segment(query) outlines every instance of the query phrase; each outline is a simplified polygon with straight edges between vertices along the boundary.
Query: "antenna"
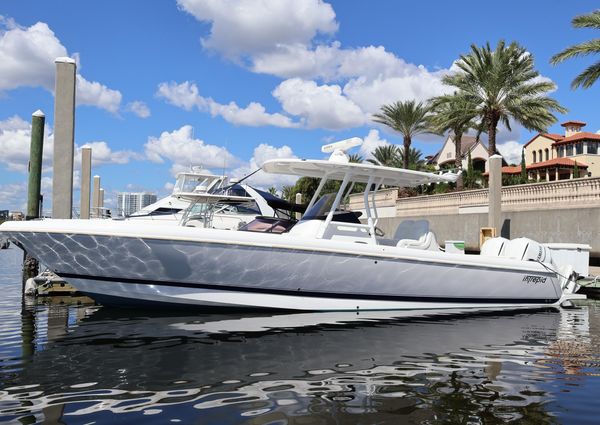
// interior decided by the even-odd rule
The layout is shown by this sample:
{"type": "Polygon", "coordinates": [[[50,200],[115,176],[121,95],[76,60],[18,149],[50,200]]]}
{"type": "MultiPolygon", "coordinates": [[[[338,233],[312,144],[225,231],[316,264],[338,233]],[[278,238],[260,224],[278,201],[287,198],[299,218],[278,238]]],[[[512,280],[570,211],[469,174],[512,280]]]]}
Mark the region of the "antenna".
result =
{"type": "Polygon", "coordinates": [[[329,160],[335,162],[348,163],[349,159],[346,153],[346,151],[354,147],[362,145],[363,139],[356,137],[351,138],[329,144],[322,146],[321,151],[324,153],[331,153],[329,160]]]}
{"type": "Polygon", "coordinates": [[[332,153],[336,150],[346,151],[354,147],[362,145],[363,141],[362,139],[357,137],[346,139],[336,142],[322,146],[321,151],[324,153],[332,153]]]}
{"type": "MultiPolygon", "coordinates": [[[[223,167],[222,176],[225,176],[226,163],[227,159],[227,155],[225,154],[224,153],[223,163],[223,167]]],[[[227,139],[225,142],[225,152],[227,152],[227,139]]]]}

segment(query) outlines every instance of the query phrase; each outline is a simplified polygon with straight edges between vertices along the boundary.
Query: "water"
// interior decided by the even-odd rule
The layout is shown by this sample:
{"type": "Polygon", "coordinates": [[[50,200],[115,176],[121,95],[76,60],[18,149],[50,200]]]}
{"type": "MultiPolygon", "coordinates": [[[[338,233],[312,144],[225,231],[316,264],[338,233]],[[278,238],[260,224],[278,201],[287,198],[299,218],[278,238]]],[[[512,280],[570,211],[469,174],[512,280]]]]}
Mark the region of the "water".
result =
{"type": "Polygon", "coordinates": [[[600,303],[588,300],[575,309],[512,313],[422,315],[411,318],[397,312],[373,314],[218,314],[186,313],[166,315],[155,312],[115,310],[85,305],[20,304],[20,251],[13,247],[0,254],[0,423],[66,423],[70,424],[135,423],[263,424],[533,423],[598,423],[600,383],[600,303]]]}

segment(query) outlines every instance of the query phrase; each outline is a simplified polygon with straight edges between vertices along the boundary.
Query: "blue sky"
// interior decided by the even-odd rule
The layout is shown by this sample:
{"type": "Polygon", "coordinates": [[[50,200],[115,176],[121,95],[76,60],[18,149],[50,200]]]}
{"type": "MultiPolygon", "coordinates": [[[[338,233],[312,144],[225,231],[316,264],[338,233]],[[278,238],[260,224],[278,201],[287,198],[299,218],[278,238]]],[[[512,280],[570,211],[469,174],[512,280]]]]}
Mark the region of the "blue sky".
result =
{"type": "MultiPolygon", "coordinates": [[[[597,9],[597,2],[505,1],[500,7],[475,1],[435,2],[278,0],[273,2],[253,0],[189,0],[84,2],[71,0],[2,0],[0,14],[0,208],[22,209],[24,204],[30,114],[38,108],[46,113],[49,130],[46,147],[43,189],[48,199],[51,192],[51,131],[53,124],[54,57],[65,55],[77,58],[79,75],[75,138],[77,146],[92,145],[95,174],[101,174],[109,205],[116,191],[146,189],[165,194],[176,172],[197,163],[213,171],[242,176],[270,157],[321,157],[320,146],[326,142],[353,136],[366,138],[362,154],[382,143],[401,143],[401,137],[372,123],[369,118],[383,103],[414,98],[422,101],[445,90],[439,80],[461,53],[467,52],[471,44],[495,43],[500,39],[519,42],[535,56],[537,70],[559,86],[552,96],[570,111],[558,120],[576,119],[588,122],[587,132],[600,130],[597,108],[600,85],[587,90],[570,90],[571,79],[593,61],[589,57],[552,67],[547,60],[566,46],[598,36],[591,31],[570,27],[572,17],[597,9]]],[[[517,126],[512,132],[500,131],[499,142],[506,156],[515,156],[532,134],[517,126]]],[[[425,154],[435,153],[443,139],[426,135],[412,142],[425,154]]],[[[258,175],[253,183],[265,187],[292,183],[293,179],[258,175]]],[[[549,130],[561,134],[558,123],[549,130]]]]}

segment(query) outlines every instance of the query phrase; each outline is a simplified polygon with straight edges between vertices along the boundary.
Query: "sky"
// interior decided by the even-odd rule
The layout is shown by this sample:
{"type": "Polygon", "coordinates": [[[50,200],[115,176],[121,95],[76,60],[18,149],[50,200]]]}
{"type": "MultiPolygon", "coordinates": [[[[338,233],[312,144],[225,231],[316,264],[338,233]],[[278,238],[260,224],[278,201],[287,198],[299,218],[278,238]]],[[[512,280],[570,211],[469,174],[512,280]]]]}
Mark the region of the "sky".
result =
{"type": "MultiPolygon", "coordinates": [[[[55,58],[69,56],[77,61],[76,147],[74,207],[78,206],[80,147],[92,146],[93,173],[101,176],[106,206],[114,207],[117,191],[151,191],[163,196],[171,190],[175,174],[194,166],[240,178],[258,168],[266,159],[287,157],[322,158],[321,145],[354,136],[364,139],[363,146],[355,151],[366,158],[379,144],[402,144],[401,136],[371,120],[382,105],[412,99],[423,101],[450,90],[440,82],[461,54],[467,53],[473,44],[517,41],[534,56],[537,71],[558,86],[550,95],[568,109],[548,131],[563,134],[559,123],[572,119],[587,121],[586,131],[600,131],[598,108],[600,84],[586,90],[570,90],[571,79],[598,58],[575,59],[556,66],[549,65],[549,57],[570,45],[598,37],[592,30],[571,28],[571,18],[597,9],[597,2],[506,1],[501,3],[466,1],[444,2],[357,1],[281,0],[105,0],[97,3],[73,0],[2,0],[0,7],[0,209],[25,210],[31,114],[39,108],[47,115],[42,187],[47,211],[51,201],[55,58]]],[[[521,147],[535,134],[515,124],[511,131],[500,129],[497,147],[509,161],[519,162],[521,147]]],[[[415,138],[412,144],[425,155],[437,153],[444,139],[439,136],[426,135],[415,138]]],[[[294,183],[295,177],[273,176],[260,172],[250,182],[264,188],[294,183]]]]}

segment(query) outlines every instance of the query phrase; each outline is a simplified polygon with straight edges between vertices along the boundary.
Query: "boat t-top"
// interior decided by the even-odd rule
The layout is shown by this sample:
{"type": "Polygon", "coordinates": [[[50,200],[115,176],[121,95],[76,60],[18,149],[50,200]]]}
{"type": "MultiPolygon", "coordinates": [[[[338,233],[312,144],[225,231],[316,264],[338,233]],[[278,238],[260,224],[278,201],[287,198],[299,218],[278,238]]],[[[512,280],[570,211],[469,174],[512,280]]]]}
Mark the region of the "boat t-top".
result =
{"type": "Polygon", "coordinates": [[[269,204],[270,198],[266,200],[263,192],[222,175],[215,175],[202,170],[201,167],[192,167],[191,171],[177,173],[175,184],[170,195],[155,202],[128,216],[120,218],[126,220],[140,220],[160,224],[179,225],[183,219],[188,226],[209,227],[220,229],[235,230],[251,221],[257,216],[273,216],[277,213],[269,204]]]}
{"type": "Polygon", "coordinates": [[[401,222],[393,234],[385,235],[379,229],[375,196],[381,185],[409,187],[456,180],[456,175],[430,173],[368,164],[350,163],[346,151],[360,144],[360,139],[355,138],[322,147],[331,156],[328,160],[277,159],[266,161],[262,167],[265,172],[319,178],[320,184],[300,221],[283,217],[258,217],[236,231],[190,226],[183,219],[180,226],[153,226],[141,221],[117,222],[105,221],[100,225],[84,220],[49,220],[5,223],[0,226],[0,234],[7,236],[74,286],[102,303],[129,305],[136,304],[183,305],[204,307],[336,311],[433,309],[506,309],[557,306],[572,296],[576,286],[574,269],[568,264],[556,264],[547,248],[531,240],[523,238],[508,240],[496,238],[487,241],[478,255],[446,252],[441,249],[426,221],[401,222]],[[363,191],[364,215],[344,208],[344,198],[358,187],[363,191]],[[336,193],[322,193],[329,180],[340,182],[336,193]]]}

